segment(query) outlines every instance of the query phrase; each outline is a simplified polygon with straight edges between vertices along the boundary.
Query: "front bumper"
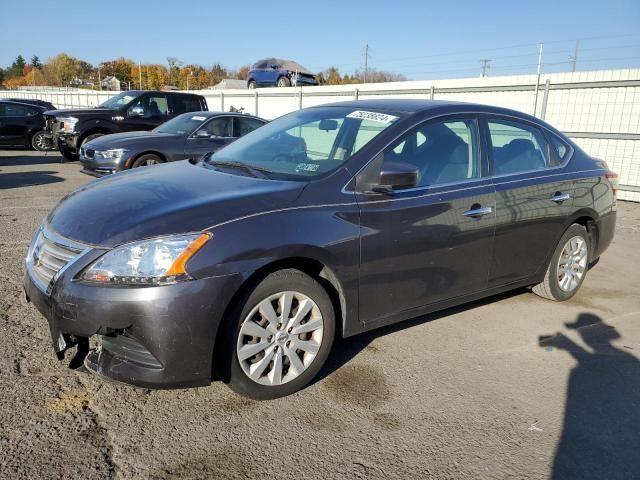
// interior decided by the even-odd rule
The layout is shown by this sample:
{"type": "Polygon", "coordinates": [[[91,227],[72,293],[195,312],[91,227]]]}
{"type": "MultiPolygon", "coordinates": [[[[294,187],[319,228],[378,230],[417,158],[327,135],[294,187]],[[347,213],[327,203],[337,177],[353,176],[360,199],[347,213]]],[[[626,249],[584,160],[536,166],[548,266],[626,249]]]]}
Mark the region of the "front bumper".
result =
{"type": "Polygon", "coordinates": [[[84,363],[89,370],[114,380],[146,388],[177,388],[208,385],[212,378],[214,345],[223,314],[230,300],[241,284],[241,275],[230,275],[193,280],[172,285],[153,287],[118,287],[90,285],[74,279],[83,268],[100,255],[101,251],[92,251],[83,257],[82,265],[71,265],[56,281],[49,295],[42,291],[32,279],[28,267],[24,280],[25,297],[47,318],[56,351],[64,350],[64,336],[87,337],[98,335],[99,348],[88,355],[84,363]]]}
{"type": "Polygon", "coordinates": [[[118,159],[97,159],[95,156],[95,150],[82,146],[79,151],[79,159],[83,168],[80,172],[96,177],[100,177],[116,173],[125,170],[132,157],[129,153],[118,159]]]}

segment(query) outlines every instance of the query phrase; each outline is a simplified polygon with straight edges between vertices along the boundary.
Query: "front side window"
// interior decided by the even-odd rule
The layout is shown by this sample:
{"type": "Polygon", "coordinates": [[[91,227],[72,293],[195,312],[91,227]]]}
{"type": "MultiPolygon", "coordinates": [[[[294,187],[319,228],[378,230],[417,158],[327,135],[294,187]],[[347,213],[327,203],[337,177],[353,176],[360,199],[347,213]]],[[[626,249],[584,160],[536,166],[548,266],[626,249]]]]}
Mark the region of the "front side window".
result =
{"type": "Polygon", "coordinates": [[[292,113],[270,122],[241,138],[210,157],[211,163],[220,162],[238,162],[267,169],[273,173],[281,173],[288,177],[314,177],[335,170],[371,141],[397,121],[399,117],[388,113],[358,110],[352,107],[318,107],[292,113]],[[376,128],[371,128],[372,124],[376,124],[376,128]]]}
{"type": "Polygon", "coordinates": [[[232,117],[218,117],[220,118],[215,118],[203,126],[201,130],[205,130],[210,136],[215,137],[232,137],[232,117]]]}
{"type": "Polygon", "coordinates": [[[418,180],[417,187],[434,186],[473,179],[481,177],[481,168],[479,146],[479,138],[477,120],[473,118],[467,119],[443,120],[430,121],[417,127],[393,143],[384,153],[384,162],[398,162],[415,167],[418,171],[418,180]]]}
{"type": "Polygon", "coordinates": [[[492,154],[495,174],[499,175],[541,170],[550,167],[548,146],[542,133],[538,128],[525,124],[517,122],[497,120],[490,120],[488,124],[492,147],[492,154]]]}
{"type": "Polygon", "coordinates": [[[3,116],[10,117],[15,117],[30,116],[35,115],[35,111],[27,107],[19,105],[9,104],[5,104],[4,108],[4,112],[3,116]]]}
{"type": "Polygon", "coordinates": [[[131,109],[138,107],[142,107],[143,113],[142,118],[147,119],[157,119],[168,115],[169,113],[168,103],[166,95],[146,95],[141,98],[132,105],[131,109]]]}

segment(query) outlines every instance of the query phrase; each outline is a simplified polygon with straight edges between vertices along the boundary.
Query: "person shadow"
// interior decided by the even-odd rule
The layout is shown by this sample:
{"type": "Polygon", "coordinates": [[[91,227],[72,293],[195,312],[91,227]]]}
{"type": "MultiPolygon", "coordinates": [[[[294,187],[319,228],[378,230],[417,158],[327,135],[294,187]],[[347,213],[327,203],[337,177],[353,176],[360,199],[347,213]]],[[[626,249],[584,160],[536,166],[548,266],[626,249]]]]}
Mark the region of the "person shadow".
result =
{"type": "Polygon", "coordinates": [[[563,429],[555,454],[551,476],[552,480],[627,479],[640,479],[640,361],[626,348],[620,349],[613,346],[610,342],[622,338],[614,326],[607,325],[599,316],[584,313],[579,315],[575,322],[566,324],[567,328],[575,330],[588,347],[588,350],[561,333],[550,336],[539,336],[539,346],[548,349],[556,348],[569,354],[578,362],[569,375],[563,429]]]}

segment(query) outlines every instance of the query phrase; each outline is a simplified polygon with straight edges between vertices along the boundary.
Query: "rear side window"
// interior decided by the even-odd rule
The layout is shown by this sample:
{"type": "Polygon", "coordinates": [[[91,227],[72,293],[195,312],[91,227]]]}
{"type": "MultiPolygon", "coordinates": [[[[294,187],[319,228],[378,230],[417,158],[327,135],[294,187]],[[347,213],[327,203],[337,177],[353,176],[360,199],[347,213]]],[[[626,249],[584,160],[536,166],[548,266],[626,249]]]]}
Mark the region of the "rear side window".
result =
{"type": "Polygon", "coordinates": [[[3,116],[11,117],[22,116],[31,116],[36,114],[35,110],[29,108],[21,105],[5,104],[4,107],[4,111],[3,116]]]}
{"type": "Polygon", "coordinates": [[[223,117],[215,118],[204,125],[201,129],[207,131],[210,136],[217,137],[232,137],[232,118],[227,116],[223,117]]]}
{"type": "Polygon", "coordinates": [[[190,112],[202,111],[202,108],[199,98],[195,97],[187,96],[177,96],[173,98],[174,106],[174,114],[180,114],[190,112]]]}
{"type": "Polygon", "coordinates": [[[542,170],[550,167],[549,148],[541,131],[535,127],[517,122],[497,120],[493,120],[488,122],[492,146],[492,154],[495,174],[500,175],[531,171],[542,170]]]}
{"type": "Polygon", "coordinates": [[[564,163],[567,159],[569,154],[570,149],[566,142],[560,138],[556,134],[549,133],[549,138],[551,143],[551,147],[555,154],[557,160],[557,164],[560,165],[564,163]]]}
{"type": "Polygon", "coordinates": [[[261,126],[265,124],[257,119],[249,118],[235,117],[234,120],[235,124],[234,129],[234,136],[239,137],[243,136],[261,126]]]}

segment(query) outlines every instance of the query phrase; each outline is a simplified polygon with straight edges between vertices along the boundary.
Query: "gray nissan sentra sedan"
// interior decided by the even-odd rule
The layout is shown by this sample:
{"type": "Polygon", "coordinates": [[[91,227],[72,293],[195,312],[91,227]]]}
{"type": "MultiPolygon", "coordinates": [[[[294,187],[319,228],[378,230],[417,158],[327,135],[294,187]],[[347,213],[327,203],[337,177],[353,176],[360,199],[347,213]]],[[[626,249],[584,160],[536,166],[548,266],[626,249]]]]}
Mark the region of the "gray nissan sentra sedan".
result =
{"type": "Polygon", "coordinates": [[[25,293],[49,322],[55,350],[60,354],[75,344],[87,347],[87,338],[97,336],[98,349],[90,351],[84,362],[88,370],[118,381],[151,388],[201,386],[220,378],[237,391],[252,398],[265,399],[291,394],[308,384],[326,361],[335,338],[348,336],[514,288],[531,287],[536,294],[558,302],[572,297],[585,280],[588,270],[611,243],[615,228],[617,175],[551,126],[531,116],[505,109],[462,103],[408,100],[380,100],[339,103],[301,110],[271,122],[203,160],[178,162],[121,173],[92,182],[65,197],[35,232],[26,260],[25,293]]]}

